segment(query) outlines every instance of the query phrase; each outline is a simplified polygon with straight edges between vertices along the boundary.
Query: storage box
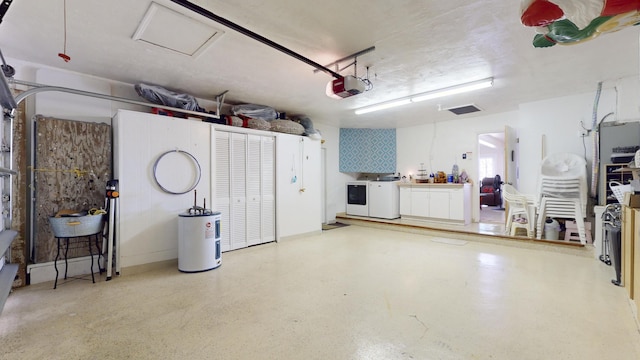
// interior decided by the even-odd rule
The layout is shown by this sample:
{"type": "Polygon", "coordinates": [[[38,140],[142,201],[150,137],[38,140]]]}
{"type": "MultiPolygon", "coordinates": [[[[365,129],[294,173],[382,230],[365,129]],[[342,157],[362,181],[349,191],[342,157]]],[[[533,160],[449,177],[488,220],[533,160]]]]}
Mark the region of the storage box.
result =
{"type": "Polygon", "coordinates": [[[627,191],[624,195],[624,200],[623,205],[627,206],[631,208],[640,208],[640,194],[633,194],[627,191]]]}

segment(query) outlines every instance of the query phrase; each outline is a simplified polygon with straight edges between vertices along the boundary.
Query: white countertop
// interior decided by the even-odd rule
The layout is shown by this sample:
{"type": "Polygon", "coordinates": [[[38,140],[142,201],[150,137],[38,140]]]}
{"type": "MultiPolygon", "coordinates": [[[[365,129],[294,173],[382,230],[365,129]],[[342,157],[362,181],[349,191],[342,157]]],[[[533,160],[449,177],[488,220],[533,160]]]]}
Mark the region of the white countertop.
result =
{"type": "Polygon", "coordinates": [[[451,187],[453,188],[458,187],[462,187],[466,185],[472,186],[471,185],[470,183],[414,183],[412,182],[408,183],[404,183],[400,182],[399,181],[398,186],[403,187],[451,187]]]}

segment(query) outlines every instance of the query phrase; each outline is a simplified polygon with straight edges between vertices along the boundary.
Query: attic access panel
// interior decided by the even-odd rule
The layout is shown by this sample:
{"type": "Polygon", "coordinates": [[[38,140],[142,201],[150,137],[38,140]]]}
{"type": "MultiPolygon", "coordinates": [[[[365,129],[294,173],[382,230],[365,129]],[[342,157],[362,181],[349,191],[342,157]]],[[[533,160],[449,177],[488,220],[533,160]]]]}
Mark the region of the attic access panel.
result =
{"type": "Polygon", "coordinates": [[[206,50],[212,43],[223,35],[224,31],[213,27],[209,25],[191,18],[173,10],[152,2],[134,34],[133,33],[132,39],[173,51],[188,56],[196,57],[206,50]]]}

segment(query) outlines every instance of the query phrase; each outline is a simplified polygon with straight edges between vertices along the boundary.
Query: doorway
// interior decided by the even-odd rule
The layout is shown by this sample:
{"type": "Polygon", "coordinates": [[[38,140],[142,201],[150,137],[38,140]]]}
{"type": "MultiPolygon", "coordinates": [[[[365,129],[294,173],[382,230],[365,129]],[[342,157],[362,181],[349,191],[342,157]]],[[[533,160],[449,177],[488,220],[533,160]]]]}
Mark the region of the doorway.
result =
{"type": "Polygon", "coordinates": [[[501,186],[505,178],[505,132],[493,132],[493,133],[478,134],[478,180],[479,188],[478,201],[480,208],[479,222],[491,224],[504,224],[505,214],[501,186]]]}

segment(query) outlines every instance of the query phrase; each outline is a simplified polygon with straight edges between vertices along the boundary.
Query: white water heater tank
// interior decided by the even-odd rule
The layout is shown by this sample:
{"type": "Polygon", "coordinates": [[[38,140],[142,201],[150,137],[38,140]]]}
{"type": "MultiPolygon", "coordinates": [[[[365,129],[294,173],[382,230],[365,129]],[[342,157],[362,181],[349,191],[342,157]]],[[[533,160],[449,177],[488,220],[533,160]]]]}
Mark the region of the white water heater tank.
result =
{"type": "Polygon", "coordinates": [[[205,211],[200,213],[190,213],[190,212],[179,214],[179,224],[178,269],[183,272],[200,272],[215,269],[221,265],[221,234],[220,230],[221,214],[220,212],[205,211]]]}

